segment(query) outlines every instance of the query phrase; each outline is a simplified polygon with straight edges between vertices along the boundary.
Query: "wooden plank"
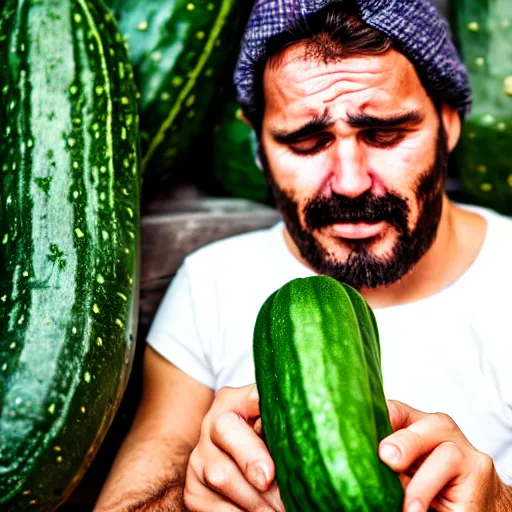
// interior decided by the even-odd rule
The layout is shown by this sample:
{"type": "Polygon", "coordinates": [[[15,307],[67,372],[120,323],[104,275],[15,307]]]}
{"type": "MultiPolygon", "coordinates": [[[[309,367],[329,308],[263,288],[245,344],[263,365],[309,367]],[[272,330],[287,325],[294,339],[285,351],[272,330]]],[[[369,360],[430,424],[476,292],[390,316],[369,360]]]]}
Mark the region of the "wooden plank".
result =
{"type": "Polygon", "coordinates": [[[234,199],[200,199],[191,201],[172,201],[164,204],[168,213],[149,215],[145,215],[142,220],[140,323],[143,328],[150,323],[161,300],[169,284],[186,256],[201,247],[220,239],[272,226],[280,219],[275,209],[249,201],[234,199]]]}
{"type": "Polygon", "coordinates": [[[274,224],[279,218],[277,213],[274,209],[246,201],[217,201],[197,201],[197,208],[193,210],[194,204],[187,203],[174,205],[177,211],[164,214],[144,216],[142,220],[142,271],[141,279],[142,283],[157,280],[163,277],[174,275],[186,255],[211,242],[234,235],[268,227],[274,224]]]}

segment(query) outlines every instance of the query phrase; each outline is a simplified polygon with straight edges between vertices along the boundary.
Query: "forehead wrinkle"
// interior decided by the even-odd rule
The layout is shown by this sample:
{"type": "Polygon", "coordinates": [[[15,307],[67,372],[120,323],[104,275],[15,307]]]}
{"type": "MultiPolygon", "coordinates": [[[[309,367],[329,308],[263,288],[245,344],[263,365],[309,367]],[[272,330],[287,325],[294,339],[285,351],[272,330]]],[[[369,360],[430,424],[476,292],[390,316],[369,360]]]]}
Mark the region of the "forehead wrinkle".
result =
{"type": "Polygon", "coordinates": [[[277,83],[281,82],[288,85],[291,84],[311,90],[313,89],[317,92],[322,92],[327,89],[336,85],[337,83],[356,84],[366,79],[369,83],[361,85],[367,87],[376,82],[390,70],[386,69],[373,70],[371,71],[362,69],[356,70],[336,69],[332,70],[326,69],[319,69],[315,67],[306,73],[301,72],[305,70],[289,69],[283,68],[281,78],[276,80],[277,83]]]}
{"type": "Polygon", "coordinates": [[[297,101],[312,99],[317,95],[328,94],[327,98],[322,99],[323,104],[331,103],[342,96],[366,91],[373,96],[382,93],[388,97],[390,92],[386,90],[386,85],[392,86],[393,76],[386,76],[386,70],[377,70],[373,71],[359,70],[355,73],[344,70],[332,70],[327,72],[315,69],[313,74],[305,76],[301,73],[297,75],[286,71],[280,76],[276,76],[273,82],[276,95],[289,106],[297,101]]]}
{"type": "Polygon", "coordinates": [[[380,87],[372,87],[355,80],[353,81],[344,81],[338,84],[326,83],[324,87],[307,90],[295,87],[283,87],[284,83],[276,85],[274,98],[282,105],[286,105],[286,113],[290,114],[294,112],[299,115],[317,115],[326,107],[331,107],[337,110],[336,102],[342,98],[352,104],[351,97],[356,94],[364,94],[363,98],[356,98],[358,104],[362,99],[365,104],[382,103],[390,95],[387,91],[380,87]],[[322,98],[321,96],[329,93],[328,97],[322,98]],[[334,88],[330,93],[328,91],[334,88]],[[316,97],[320,94],[320,98],[316,97]]]}
{"type": "Polygon", "coordinates": [[[291,78],[297,81],[297,75],[306,75],[304,79],[298,79],[299,83],[303,81],[312,80],[321,77],[327,77],[330,75],[347,74],[347,80],[350,80],[350,75],[378,75],[396,69],[397,65],[397,60],[404,60],[398,52],[385,54],[380,56],[367,57],[365,56],[342,58],[326,63],[319,59],[305,59],[293,54],[298,52],[288,49],[289,55],[285,55],[281,61],[281,65],[272,69],[266,68],[266,72],[275,73],[283,73],[287,79],[291,78]],[[342,69],[330,69],[334,66],[339,66],[342,65],[342,69]]]}
{"type": "Polygon", "coordinates": [[[346,111],[358,111],[376,114],[383,110],[406,108],[418,108],[427,94],[423,88],[412,64],[399,52],[391,49],[392,55],[368,58],[355,57],[346,59],[343,65],[334,64],[315,66],[313,61],[304,62],[297,59],[283,67],[266,72],[265,89],[267,100],[266,105],[271,109],[274,122],[288,123],[320,116],[325,106],[330,107],[330,115],[338,121],[342,120],[346,122],[346,111]]]}
{"type": "MultiPolygon", "coordinates": [[[[402,86],[405,81],[412,82],[411,75],[415,74],[414,66],[408,59],[396,50],[392,50],[380,56],[366,57],[352,57],[341,59],[337,62],[326,64],[315,59],[302,60],[295,49],[291,48],[284,51],[282,65],[273,69],[266,68],[265,75],[271,74],[272,81],[276,83],[281,81],[286,84],[287,88],[292,84],[303,85],[309,82],[313,84],[310,88],[315,88],[315,81],[322,81],[331,82],[344,81],[348,83],[355,82],[369,78],[369,85],[383,75],[388,74],[386,82],[396,81],[398,86],[402,86]]],[[[321,86],[324,91],[327,84],[321,86]]]]}

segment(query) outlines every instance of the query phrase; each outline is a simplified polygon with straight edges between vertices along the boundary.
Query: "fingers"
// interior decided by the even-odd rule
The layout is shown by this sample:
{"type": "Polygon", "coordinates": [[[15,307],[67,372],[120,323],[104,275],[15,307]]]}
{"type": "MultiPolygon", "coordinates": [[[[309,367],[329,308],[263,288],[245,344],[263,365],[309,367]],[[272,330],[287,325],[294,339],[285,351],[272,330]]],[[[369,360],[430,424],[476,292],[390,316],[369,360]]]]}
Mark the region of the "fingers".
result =
{"type": "Polygon", "coordinates": [[[260,415],[259,404],[259,397],[256,385],[252,384],[241,388],[232,388],[228,387],[222,388],[218,391],[211,409],[211,415],[214,416],[217,411],[226,411],[230,410],[235,411],[243,417],[247,421],[253,420],[260,415]]]}
{"type": "Polygon", "coordinates": [[[421,413],[421,418],[408,426],[399,430],[382,440],[379,446],[380,459],[397,472],[405,472],[419,459],[434,450],[439,444],[449,441],[454,442],[463,449],[471,448],[471,446],[456,424],[449,416],[439,413],[429,414],[421,413]]]}
{"type": "Polygon", "coordinates": [[[462,450],[455,443],[449,442],[438,445],[430,455],[425,460],[414,476],[408,484],[405,494],[405,512],[426,512],[435,498],[443,489],[446,485],[460,474],[460,467],[464,464],[465,456],[462,450]]]}
{"type": "Polygon", "coordinates": [[[244,510],[234,504],[229,502],[216,493],[206,488],[202,490],[201,495],[197,495],[185,490],[184,497],[184,502],[188,511],[193,512],[245,512],[244,510]]]}
{"type": "Polygon", "coordinates": [[[203,465],[198,455],[193,453],[188,467],[185,490],[187,507],[191,510],[199,512],[238,510],[253,512],[272,512],[277,509],[272,508],[259,492],[246,480],[238,467],[228,456],[220,452],[215,454],[215,462],[208,463],[203,465]]]}
{"type": "Polygon", "coordinates": [[[278,486],[276,481],[274,480],[267,491],[261,494],[267,502],[278,512],[286,512],[280,494],[278,486]]]}
{"type": "Polygon", "coordinates": [[[226,412],[211,420],[211,439],[214,444],[233,458],[249,482],[258,490],[265,491],[274,478],[274,465],[266,445],[253,429],[238,415],[234,412],[226,412]]]}
{"type": "Polygon", "coordinates": [[[221,454],[217,456],[215,465],[209,465],[205,466],[203,474],[203,483],[213,490],[221,494],[242,507],[250,511],[255,510],[273,510],[265,501],[261,495],[246,479],[240,470],[227,455],[221,454]]]}
{"type": "Polygon", "coordinates": [[[255,422],[253,426],[253,428],[256,433],[260,438],[264,439],[264,433],[263,431],[261,417],[259,417],[255,422]]]}
{"type": "Polygon", "coordinates": [[[203,511],[217,510],[210,505],[215,495],[215,503],[219,510],[242,510],[246,512],[262,512],[273,511],[284,512],[276,486],[269,487],[274,477],[274,465],[265,445],[253,427],[259,418],[259,399],[256,386],[252,385],[241,388],[223,388],[217,394],[210,410],[203,422],[199,443],[191,455],[188,465],[185,491],[187,501],[195,511],[203,511]]]}
{"type": "Polygon", "coordinates": [[[382,440],[378,447],[381,460],[398,473],[405,492],[404,512],[427,512],[431,506],[438,510],[465,510],[470,506],[472,510],[485,510],[490,496],[497,496],[496,481],[500,482],[491,458],[479,452],[467,439],[452,418],[445,414],[439,413],[427,414],[395,401],[388,401],[388,407],[394,433],[382,440]]]}
{"type": "Polygon", "coordinates": [[[406,428],[413,423],[428,415],[401,402],[394,400],[387,400],[387,404],[390,421],[394,432],[400,429],[406,428]]]}
{"type": "Polygon", "coordinates": [[[223,388],[217,393],[209,420],[206,424],[207,435],[216,446],[231,456],[240,468],[248,481],[258,490],[265,491],[274,478],[275,470],[273,462],[266,446],[253,427],[257,423],[260,430],[261,421],[259,421],[259,398],[256,385],[251,385],[240,388],[223,388]]]}

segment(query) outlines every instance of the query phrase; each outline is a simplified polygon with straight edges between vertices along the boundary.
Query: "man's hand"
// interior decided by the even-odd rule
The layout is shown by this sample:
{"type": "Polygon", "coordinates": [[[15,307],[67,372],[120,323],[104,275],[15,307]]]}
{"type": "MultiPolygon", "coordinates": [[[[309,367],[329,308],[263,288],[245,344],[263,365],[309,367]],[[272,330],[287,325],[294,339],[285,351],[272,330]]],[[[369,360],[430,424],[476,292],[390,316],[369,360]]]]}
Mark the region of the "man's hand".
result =
{"type": "Polygon", "coordinates": [[[176,512],[184,510],[183,493],[186,469],[190,454],[199,441],[201,424],[213,401],[213,392],[168,362],[148,345],[144,357],[144,381],[142,397],[134,422],[119,451],[95,507],[94,512],[164,511],[169,510],[176,512]]]}
{"type": "Polygon", "coordinates": [[[499,512],[512,511],[512,501],[509,490],[500,479],[496,472],[492,459],[487,455],[480,452],[473,447],[450,417],[441,413],[429,414],[423,413],[400,402],[389,400],[388,406],[393,433],[379,443],[379,454],[383,462],[399,474],[405,490],[404,512],[426,512],[430,507],[438,512],[499,512]]]}
{"type": "Polygon", "coordinates": [[[255,421],[260,416],[258,395],[256,385],[250,385],[242,388],[223,388],[217,394],[211,407],[202,424],[199,443],[190,456],[187,472],[184,499],[187,509],[193,512],[232,512],[236,511],[259,512],[284,512],[274,477],[275,467],[265,444],[256,432],[255,421]]]}

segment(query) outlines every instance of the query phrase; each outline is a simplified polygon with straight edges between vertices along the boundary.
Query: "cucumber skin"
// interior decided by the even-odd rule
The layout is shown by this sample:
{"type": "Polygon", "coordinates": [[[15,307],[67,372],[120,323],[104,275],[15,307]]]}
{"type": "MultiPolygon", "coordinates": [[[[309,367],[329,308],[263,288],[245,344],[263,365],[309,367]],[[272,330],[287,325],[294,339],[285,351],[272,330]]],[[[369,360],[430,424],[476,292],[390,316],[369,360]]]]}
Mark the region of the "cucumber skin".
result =
{"type": "Polygon", "coordinates": [[[113,18],[101,0],[6,0],[0,9],[0,136],[1,194],[0,245],[0,329],[3,334],[0,344],[0,509],[7,511],[37,510],[43,512],[55,510],[72,492],[89,466],[105,436],[122,397],[131,369],[137,331],[139,279],[140,159],[136,89],[124,42],[113,18]]]}
{"type": "Polygon", "coordinates": [[[241,2],[236,0],[144,0],[107,0],[118,20],[120,28],[129,45],[136,81],[140,94],[141,136],[142,144],[142,170],[145,182],[154,183],[171,181],[186,176],[189,171],[190,152],[204,151],[205,140],[213,128],[213,113],[225,87],[231,84],[232,74],[239,48],[239,42],[253,2],[249,0],[241,2]]]}
{"type": "Polygon", "coordinates": [[[268,447],[276,466],[276,477],[281,496],[287,512],[370,511],[401,512],[403,505],[403,490],[397,475],[378,458],[378,442],[391,433],[380,368],[380,350],[376,323],[371,310],[357,292],[329,277],[316,276],[292,280],[270,296],[261,308],[255,325],[253,350],[262,421],[268,447]]]}
{"type": "Polygon", "coordinates": [[[508,0],[454,0],[451,10],[451,18],[455,40],[469,73],[473,96],[473,111],[465,121],[460,140],[455,153],[456,163],[460,176],[462,189],[467,195],[469,201],[493,208],[504,214],[512,214],[512,167],[509,156],[512,143],[512,3],[508,0]]]}
{"type": "Polygon", "coordinates": [[[234,98],[224,104],[214,127],[213,150],[213,173],[216,180],[221,186],[224,191],[237,198],[247,199],[266,204],[270,199],[270,192],[262,170],[258,168],[255,161],[257,144],[255,133],[242,119],[242,111],[238,103],[234,98]]]}

